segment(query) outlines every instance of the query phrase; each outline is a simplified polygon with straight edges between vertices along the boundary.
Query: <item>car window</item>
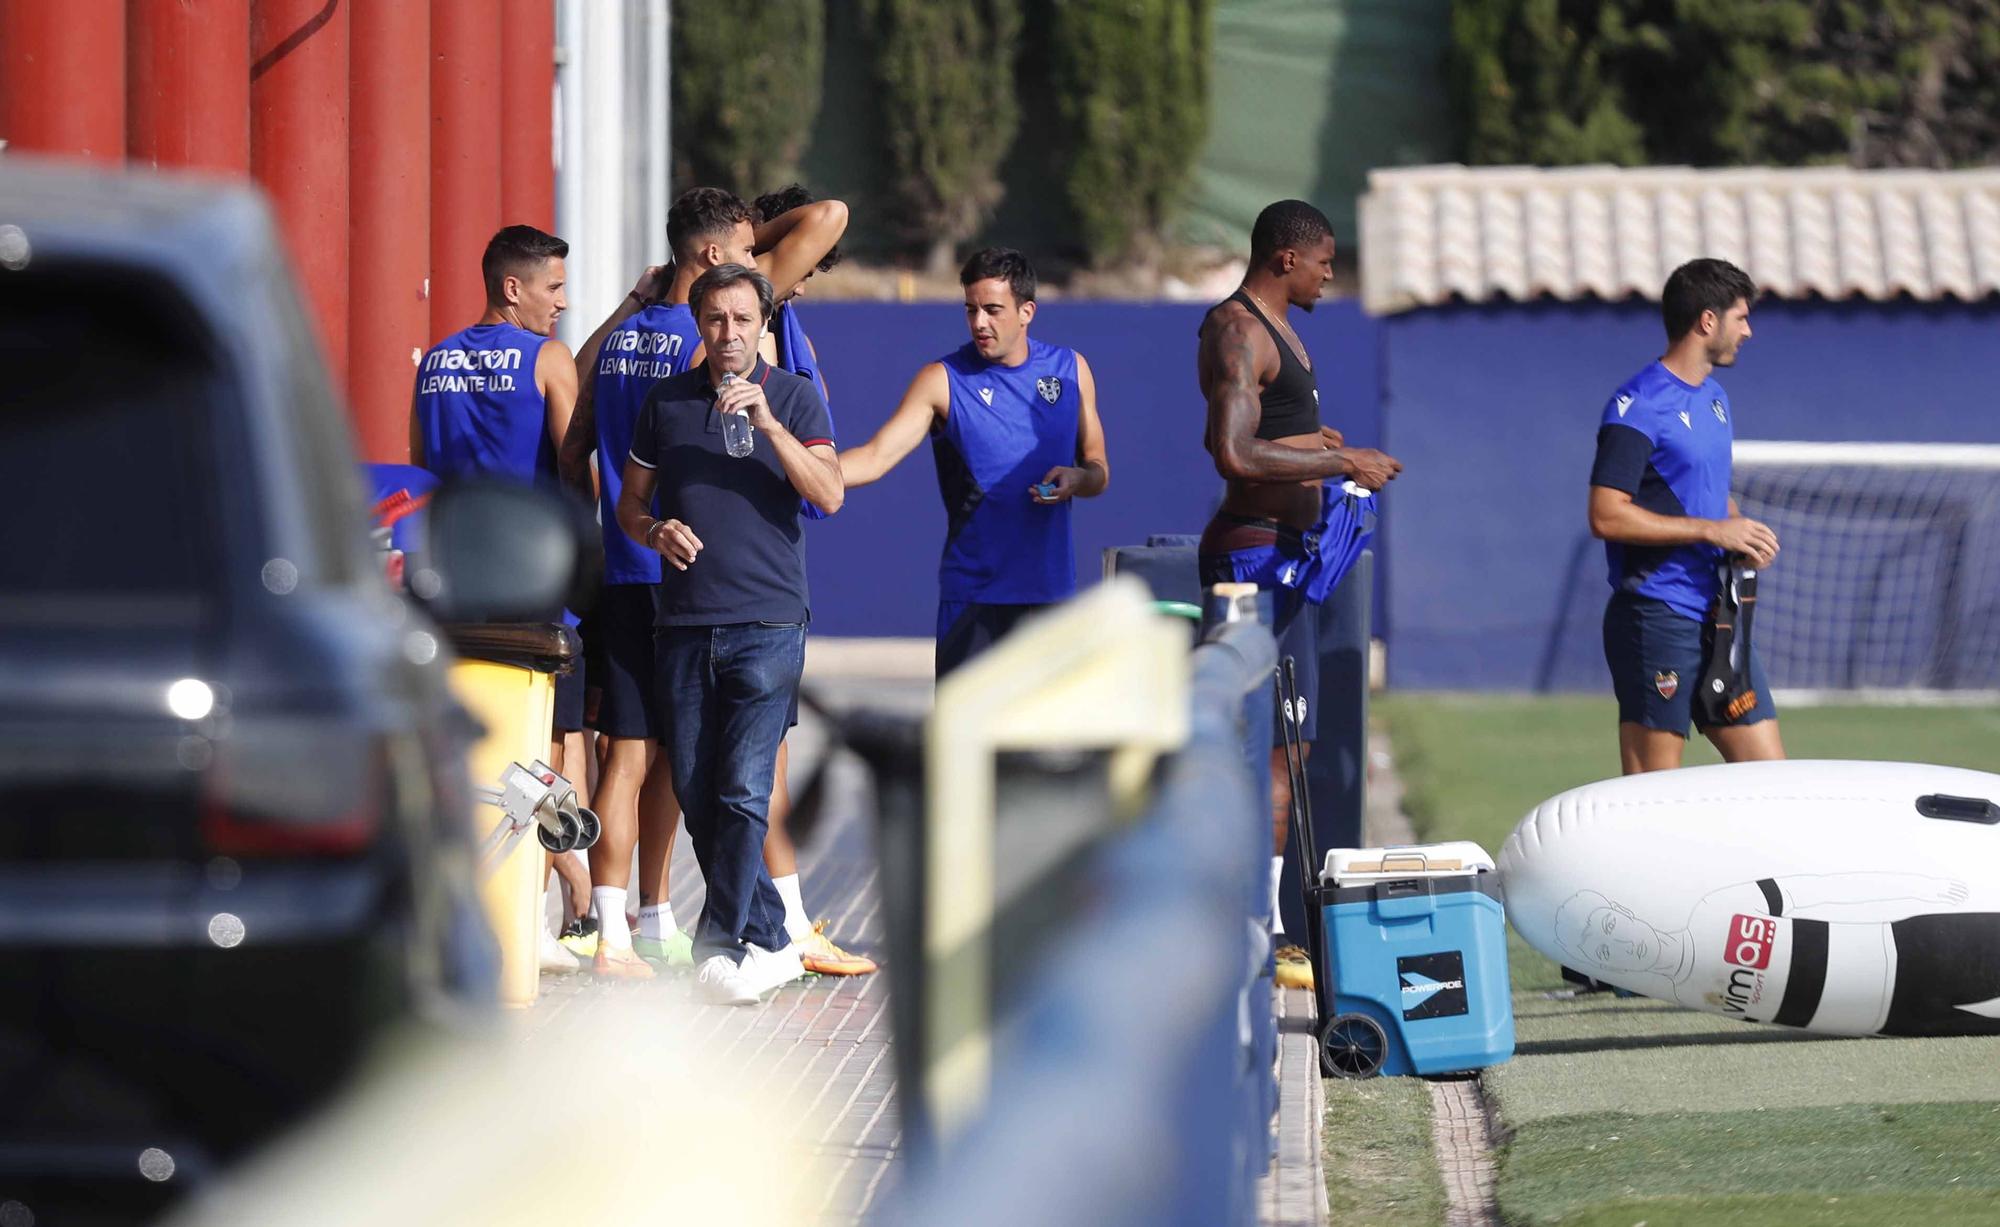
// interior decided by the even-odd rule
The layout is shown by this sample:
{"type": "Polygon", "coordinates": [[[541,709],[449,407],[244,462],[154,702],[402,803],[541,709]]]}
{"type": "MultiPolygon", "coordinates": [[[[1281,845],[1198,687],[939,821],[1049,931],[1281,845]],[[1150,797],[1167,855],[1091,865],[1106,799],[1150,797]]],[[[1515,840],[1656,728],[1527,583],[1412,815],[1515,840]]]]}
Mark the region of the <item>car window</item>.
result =
{"type": "Polygon", "coordinates": [[[292,451],[296,495],[304,511],[317,571],[300,576],[305,583],[344,587],[380,576],[368,540],[367,506],[362,492],[351,429],[324,363],[318,360],[318,338],[287,278],[274,268],[274,323],[288,353],[312,357],[287,361],[284,373],[288,426],[286,437],[292,451]]]}
{"type": "Polygon", "coordinates": [[[218,551],[211,403],[218,394],[216,370],[202,339],[166,311],[134,309],[135,299],[104,280],[52,274],[12,273],[0,302],[0,495],[7,507],[0,521],[0,598],[12,604],[38,598],[126,599],[200,594],[210,586],[218,551]]]}

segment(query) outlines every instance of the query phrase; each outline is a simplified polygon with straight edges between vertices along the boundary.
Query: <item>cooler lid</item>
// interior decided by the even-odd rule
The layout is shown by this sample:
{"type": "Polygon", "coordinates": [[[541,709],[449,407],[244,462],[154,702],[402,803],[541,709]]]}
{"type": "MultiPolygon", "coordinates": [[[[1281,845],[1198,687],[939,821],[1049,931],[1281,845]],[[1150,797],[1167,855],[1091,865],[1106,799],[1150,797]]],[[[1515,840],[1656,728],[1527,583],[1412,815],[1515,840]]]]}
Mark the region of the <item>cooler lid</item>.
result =
{"type": "Polygon", "coordinates": [[[1476,843],[1468,841],[1356,849],[1335,849],[1327,851],[1320,882],[1344,886],[1393,879],[1452,876],[1495,870],[1496,866],[1490,855],[1476,843]]]}

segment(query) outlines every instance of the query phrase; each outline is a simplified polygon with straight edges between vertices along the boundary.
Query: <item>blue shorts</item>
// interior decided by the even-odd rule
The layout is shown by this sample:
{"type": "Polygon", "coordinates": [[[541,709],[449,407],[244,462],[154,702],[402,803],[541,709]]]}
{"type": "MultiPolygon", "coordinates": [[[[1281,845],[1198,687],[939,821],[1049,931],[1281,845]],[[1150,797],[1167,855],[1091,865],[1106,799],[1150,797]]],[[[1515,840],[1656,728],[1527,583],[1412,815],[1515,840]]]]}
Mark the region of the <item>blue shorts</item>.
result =
{"type": "Polygon", "coordinates": [[[992,604],[941,600],[937,609],[935,675],[941,678],[983,651],[1010,632],[1023,619],[1051,607],[1048,603],[1026,604],[992,604]]]}
{"type": "MultiPolygon", "coordinates": [[[[1607,605],[1603,622],[1603,643],[1622,722],[1687,736],[1692,722],[1697,729],[1711,728],[1696,717],[1692,698],[1704,670],[1703,624],[1678,613],[1661,600],[1616,591],[1607,605]]],[[[1747,725],[1777,717],[1769,686],[1753,642],[1749,663],[1749,680],[1758,697],[1755,706],[1732,724],[1747,725]]]]}
{"type": "Polygon", "coordinates": [[[554,685],[554,703],[553,734],[582,730],[583,724],[587,668],[584,656],[580,654],[571,661],[569,672],[556,675],[554,685]]]}
{"type": "MultiPolygon", "coordinates": [[[[1306,592],[1292,587],[1259,585],[1272,594],[1277,656],[1281,668],[1288,657],[1294,662],[1299,704],[1297,727],[1300,741],[1315,741],[1319,698],[1320,663],[1318,626],[1323,606],[1309,600],[1306,592]]],[[[1238,578],[1264,563],[1272,551],[1265,546],[1228,551],[1204,552],[1198,556],[1202,588],[1225,582],[1255,582],[1238,578]]],[[[1286,713],[1282,693],[1274,681],[1273,748],[1284,746],[1286,713]]]]}
{"type": "Polygon", "coordinates": [[[610,737],[656,739],[661,735],[654,691],[654,622],[656,607],[656,586],[649,584],[606,584],[591,623],[591,684],[600,694],[591,727],[610,737]]]}

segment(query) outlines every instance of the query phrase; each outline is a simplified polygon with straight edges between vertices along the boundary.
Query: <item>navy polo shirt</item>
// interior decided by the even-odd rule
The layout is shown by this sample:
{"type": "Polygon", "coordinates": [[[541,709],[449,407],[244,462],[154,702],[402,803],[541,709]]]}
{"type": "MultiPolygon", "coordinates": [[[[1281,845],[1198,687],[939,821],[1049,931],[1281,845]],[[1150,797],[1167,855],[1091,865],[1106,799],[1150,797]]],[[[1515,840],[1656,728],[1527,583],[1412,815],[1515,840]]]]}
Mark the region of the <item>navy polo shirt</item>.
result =
{"type": "MultiPolygon", "coordinates": [[[[750,457],[729,457],[706,365],[660,380],[646,396],[634,432],[630,460],[657,473],[655,514],[684,522],[704,545],[686,572],[663,566],[656,622],[658,626],[725,625],[752,622],[805,623],[810,616],[799,509],[801,501],[768,439],[758,434],[750,457]]],[[[812,382],[758,360],[746,377],[762,386],[775,418],[805,446],[832,445],[827,408],[812,382]]]]}
{"type": "MultiPolygon", "coordinates": [[[[1728,396],[1712,376],[1697,387],[1684,382],[1657,360],[1622,385],[1604,407],[1590,483],[1630,493],[1636,505],[1655,514],[1720,520],[1728,517],[1733,439],[1732,415],[1728,396]]],[[[1606,542],[1609,579],[1614,589],[1660,600],[1684,617],[1702,621],[1718,590],[1718,570],[1724,551],[1708,544],[1653,547],[1606,542]]]]}

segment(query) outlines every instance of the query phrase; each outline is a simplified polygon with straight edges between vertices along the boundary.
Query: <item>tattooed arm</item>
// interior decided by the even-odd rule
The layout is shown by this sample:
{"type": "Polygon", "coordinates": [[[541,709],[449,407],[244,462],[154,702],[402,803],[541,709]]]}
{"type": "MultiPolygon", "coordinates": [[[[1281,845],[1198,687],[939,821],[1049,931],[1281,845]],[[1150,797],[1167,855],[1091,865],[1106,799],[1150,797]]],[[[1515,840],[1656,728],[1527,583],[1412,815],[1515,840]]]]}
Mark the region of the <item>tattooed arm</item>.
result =
{"type": "Polygon", "coordinates": [[[1221,476],[1232,481],[1283,483],[1344,476],[1369,489],[1378,489],[1401,471],[1400,463],[1373,448],[1300,448],[1257,438],[1262,392],[1278,371],[1276,346],[1262,326],[1241,310],[1231,313],[1218,312],[1204,330],[1198,366],[1207,403],[1206,445],[1221,476]]]}

